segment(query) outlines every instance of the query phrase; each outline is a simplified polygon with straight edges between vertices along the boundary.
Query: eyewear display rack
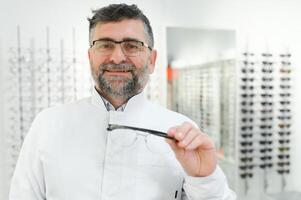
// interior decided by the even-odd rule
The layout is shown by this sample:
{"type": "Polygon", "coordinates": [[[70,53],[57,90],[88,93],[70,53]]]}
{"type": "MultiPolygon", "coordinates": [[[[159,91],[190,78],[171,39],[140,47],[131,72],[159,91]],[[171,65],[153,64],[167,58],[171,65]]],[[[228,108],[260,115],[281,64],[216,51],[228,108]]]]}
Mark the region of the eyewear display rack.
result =
{"type": "Polygon", "coordinates": [[[73,41],[71,50],[66,50],[64,40],[58,41],[59,48],[52,48],[50,44],[50,30],[48,27],[46,30],[45,44],[41,47],[36,47],[35,39],[31,39],[28,46],[24,45],[25,41],[21,41],[21,31],[19,27],[17,29],[17,43],[16,47],[10,48],[9,53],[5,91],[5,122],[6,143],[8,151],[7,161],[9,177],[11,177],[24,139],[35,116],[42,110],[49,107],[70,102],[83,97],[90,96],[91,92],[91,82],[89,73],[84,71],[83,63],[77,54],[75,44],[75,31],[73,28],[73,41]]]}
{"type": "Polygon", "coordinates": [[[290,156],[292,114],[291,113],[291,90],[292,75],[291,60],[291,53],[287,53],[273,54],[269,52],[255,53],[248,51],[244,51],[241,56],[241,60],[239,63],[240,78],[239,91],[239,106],[238,111],[239,115],[238,138],[238,168],[239,172],[238,191],[246,197],[250,196],[252,198],[259,194],[267,194],[285,191],[287,181],[290,177],[290,156]]]}
{"type": "Polygon", "coordinates": [[[289,52],[273,54],[268,52],[253,53],[245,50],[238,60],[222,60],[195,66],[187,66],[183,68],[172,68],[172,109],[189,117],[196,122],[199,127],[213,138],[219,151],[223,154],[221,165],[226,173],[230,184],[240,196],[252,199],[286,190],[287,183],[290,177],[290,162],[292,112],[291,111],[292,95],[291,90],[293,69],[291,63],[292,56],[289,52]]]}
{"type": "Polygon", "coordinates": [[[220,60],[199,65],[191,66],[187,66],[184,68],[177,68],[173,69],[172,91],[172,109],[189,117],[197,123],[198,127],[213,138],[218,149],[222,149],[224,155],[234,161],[235,147],[235,126],[236,95],[235,92],[235,60],[220,60]]]}

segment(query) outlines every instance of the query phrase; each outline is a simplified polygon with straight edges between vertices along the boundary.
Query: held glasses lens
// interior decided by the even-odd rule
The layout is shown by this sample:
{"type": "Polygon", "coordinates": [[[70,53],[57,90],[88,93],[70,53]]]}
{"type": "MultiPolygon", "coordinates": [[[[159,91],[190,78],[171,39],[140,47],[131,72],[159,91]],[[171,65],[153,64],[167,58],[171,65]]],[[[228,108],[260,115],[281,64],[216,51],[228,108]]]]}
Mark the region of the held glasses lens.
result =
{"type": "Polygon", "coordinates": [[[129,126],[119,125],[113,124],[109,124],[107,130],[110,131],[110,138],[112,142],[113,143],[121,147],[129,147],[133,145],[137,140],[139,136],[144,137],[146,145],[149,151],[153,152],[154,153],[168,153],[170,149],[166,142],[162,139],[162,137],[176,141],[176,139],[172,137],[167,135],[166,133],[154,130],[147,129],[129,126]]]}

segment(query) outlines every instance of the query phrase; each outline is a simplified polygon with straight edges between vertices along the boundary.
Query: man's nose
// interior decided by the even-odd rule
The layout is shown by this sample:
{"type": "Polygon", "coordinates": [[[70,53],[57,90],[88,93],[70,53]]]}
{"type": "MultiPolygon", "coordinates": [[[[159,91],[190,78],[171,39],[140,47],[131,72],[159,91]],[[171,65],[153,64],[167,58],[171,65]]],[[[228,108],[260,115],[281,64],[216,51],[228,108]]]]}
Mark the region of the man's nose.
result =
{"type": "Polygon", "coordinates": [[[126,61],[126,57],[122,50],[121,46],[120,45],[116,45],[115,48],[110,56],[110,61],[116,64],[122,63],[122,62],[126,61]]]}

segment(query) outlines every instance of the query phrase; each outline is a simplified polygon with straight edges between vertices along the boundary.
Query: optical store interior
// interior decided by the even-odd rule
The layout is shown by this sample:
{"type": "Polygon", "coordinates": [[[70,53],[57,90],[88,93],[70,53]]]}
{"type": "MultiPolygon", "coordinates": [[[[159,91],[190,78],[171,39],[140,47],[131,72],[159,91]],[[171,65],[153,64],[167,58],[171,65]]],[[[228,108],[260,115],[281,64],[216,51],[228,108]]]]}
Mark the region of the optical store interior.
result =
{"type": "MultiPolygon", "coordinates": [[[[186,1],[176,0],[141,0],[131,1],[122,1],[128,4],[136,4],[149,18],[154,31],[155,47],[158,53],[155,71],[151,77],[145,93],[148,99],[189,117],[197,124],[199,128],[214,140],[218,153],[219,163],[227,178],[229,186],[237,195],[237,199],[246,200],[301,200],[301,160],[299,156],[301,152],[301,112],[301,0],[195,0],[186,1]]],[[[120,1],[72,0],[74,1],[48,0],[40,1],[32,0],[22,1],[12,0],[1,2],[0,13],[0,91],[0,200],[8,199],[10,183],[22,143],[35,116],[45,108],[71,102],[91,95],[93,86],[87,52],[88,46],[88,23],[87,18],[91,16],[91,10],[120,1]]]]}

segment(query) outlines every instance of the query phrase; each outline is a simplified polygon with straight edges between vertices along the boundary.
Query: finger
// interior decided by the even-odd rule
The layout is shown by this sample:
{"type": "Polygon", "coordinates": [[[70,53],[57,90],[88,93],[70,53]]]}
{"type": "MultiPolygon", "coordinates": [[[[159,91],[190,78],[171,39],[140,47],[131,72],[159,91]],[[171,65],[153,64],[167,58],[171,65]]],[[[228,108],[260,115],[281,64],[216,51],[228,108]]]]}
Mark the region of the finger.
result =
{"type": "Polygon", "coordinates": [[[175,141],[170,139],[165,139],[165,140],[170,146],[175,153],[176,151],[177,153],[178,149],[177,145],[175,141]]]}
{"type": "Polygon", "coordinates": [[[178,141],[182,141],[185,136],[193,127],[193,125],[192,124],[188,122],[184,122],[182,125],[177,127],[175,137],[178,141]]]}
{"type": "Polygon", "coordinates": [[[200,132],[196,129],[192,129],[187,133],[186,134],[182,140],[178,142],[178,146],[184,148],[186,148],[199,134],[200,136],[200,132]]]}
{"type": "Polygon", "coordinates": [[[167,132],[167,135],[173,137],[175,136],[177,128],[177,126],[173,126],[175,127],[171,127],[167,132]]]}
{"type": "Polygon", "coordinates": [[[185,148],[188,150],[193,150],[199,148],[205,150],[209,150],[214,149],[214,144],[213,140],[208,137],[208,136],[204,134],[201,134],[194,138],[194,140],[185,148]]]}
{"type": "Polygon", "coordinates": [[[185,147],[186,150],[193,150],[198,148],[201,147],[202,143],[203,144],[204,139],[201,135],[197,135],[190,144],[185,147]]]}

